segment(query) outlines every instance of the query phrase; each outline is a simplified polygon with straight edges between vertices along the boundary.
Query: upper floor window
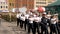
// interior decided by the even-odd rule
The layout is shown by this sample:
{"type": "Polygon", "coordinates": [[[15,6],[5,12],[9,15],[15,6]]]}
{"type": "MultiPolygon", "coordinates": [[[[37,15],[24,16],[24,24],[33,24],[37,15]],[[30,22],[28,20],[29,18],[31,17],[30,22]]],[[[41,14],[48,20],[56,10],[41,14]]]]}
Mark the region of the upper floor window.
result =
{"type": "Polygon", "coordinates": [[[6,8],[8,8],[7,5],[6,8]]]}
{"type": "Polygon", "coordinates": [[[46,2],[35,2],[38,4],[46,4],[46,2]]]}
{"type": "Polygon", "coordinates": [[[0,6],[1,9],[3,7],[1,6],[0,6]]]}
{"type": "Polygon", "coordinates": [[[11,6],[11,3],[8,4],[11,6]]]}

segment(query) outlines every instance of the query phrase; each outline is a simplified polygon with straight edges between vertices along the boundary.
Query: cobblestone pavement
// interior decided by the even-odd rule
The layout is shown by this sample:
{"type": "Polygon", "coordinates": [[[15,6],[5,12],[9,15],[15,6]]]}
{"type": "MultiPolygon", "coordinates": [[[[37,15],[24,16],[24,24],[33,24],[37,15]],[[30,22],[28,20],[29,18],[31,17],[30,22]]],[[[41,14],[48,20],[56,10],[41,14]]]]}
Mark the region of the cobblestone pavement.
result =
{"type": "Polygon", "coordinates": [[[0,30],[0,34],[27,34],[26,30],[25,32],[24,29],[19,29],[21,28],[16,26],[16,22],[10,22],[12,23],[8,22],[4,21],[6,20],[1,19],[0,30]]]}

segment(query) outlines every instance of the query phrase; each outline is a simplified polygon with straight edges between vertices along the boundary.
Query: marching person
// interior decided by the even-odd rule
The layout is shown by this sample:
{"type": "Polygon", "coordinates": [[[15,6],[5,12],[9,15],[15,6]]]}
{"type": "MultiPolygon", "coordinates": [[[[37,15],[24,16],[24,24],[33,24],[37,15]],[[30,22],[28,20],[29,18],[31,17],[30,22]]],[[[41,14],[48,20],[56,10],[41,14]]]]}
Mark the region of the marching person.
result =
{"type": "Polygon", "coordinates": [[[41,34],[43,34],[44,30],[45,32],[45,34],[48,34],[48,30],[47,21],[46,13],[44,12],[41,19],[41,25],[42,23],[41,28],[41,34]]]}
{"type": "Polygon", "coordinates": [[[39,17],[39,30],[40,32],[38,33],[41,33],[41,25],[42,27],[41,23],[42,15],[41,13],[38,17],[39,17]]]}
{"type": "Polygon", "coordinates": [[[55,13],[51,19],[51,23],[50,30],[50,34],[54,34],[53,33],[57,34],[57,24],[56,26],[58,19],[56,18],[56,14],[55,13]]]}
{"type": "Polygon", "coordinates": [[[51,20],[51,15],[50,10],[47,15],[47,20],[48,30],[50,34],[50,30],[51,20]]]}
{"type": "Polygon", "coordinates": [[[30,34],[31,29],[32,31],[32,33],[35,34],[34,29],[34,24],[33,23],[34,19],[33,15],[30,15],[29,18],[28,29],[28,34],[30,34]]]}
{"type": "Polygon", "coordinates": [[[20,16],[21,21],[20,25],[21,24],[20,26],[22,29],[25,22],[25,17],[23,13],[22,12],[21,18],[20,16]]]}
{"type": "Polygon", "coordinates": [[[48,21],[47,19],[48,24],[46,24],[50,26],[51,20],[51,15],[50,10],[47,15],[47,17],[48,21]]]}
{"type": "Polygon", "coordinates": [[[58,17],[58,13],[55,14],[56,19],[56,23],[57,29],[57,34],[60,34],[59,31],[59,24],[58,26],[59,22],[58,24],[59,20],[58,17]]]}
{"type": "Polygon", "coordinates": [[[16,15],[17,19],[17,28],[19,26],[20,20],[20,13],[19,13],[16,15]]]}
{"type": "Polygon", "coordinates": [[[36,28],[38,33],[39,34],[40,34],[39,27],[41,18],[40,18],[37,14],[35,18],[34,16],[34,30],[36,34],[36,28]]]}
{"type": "Polygon", "coordinates": [[[26,12],[25,17],[25,22],[24,27],[26,32],[26,29],[28,25],[27,25],[29,21],[28,20],[29,16],[29,12],[26,12]]]}
{"type": "Polygon", "coordinates": [[[59,13],[54,14],[56,15],[56,22],[57,30],[57,34],[60,34],[60,29],[58,23],[59,25],[58,21],[59,23],[58,14],[59,13]]]}
{"type": "Polygon", "coordinates": [[[60,34],[60,30],[59,25],[58,13],[54,14],[56,15],[57,25],[56,23],[57,26],[58,34],[60,34]]]}

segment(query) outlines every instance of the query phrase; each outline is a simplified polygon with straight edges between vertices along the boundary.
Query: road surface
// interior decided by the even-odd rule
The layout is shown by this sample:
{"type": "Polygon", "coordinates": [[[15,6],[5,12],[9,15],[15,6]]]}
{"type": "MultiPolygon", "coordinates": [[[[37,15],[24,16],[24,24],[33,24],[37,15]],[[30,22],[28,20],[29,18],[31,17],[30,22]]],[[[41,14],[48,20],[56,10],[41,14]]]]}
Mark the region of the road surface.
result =
{"type": "Polygon", "coordinates": [[[26,30],[25,32],[24,29],[19,29],[21,28],[16,26],[16,22],[11,22],[11,23],[6,21],[2,19],[1,18],[0,30],[0,34],[27,34],[26,30]]]}

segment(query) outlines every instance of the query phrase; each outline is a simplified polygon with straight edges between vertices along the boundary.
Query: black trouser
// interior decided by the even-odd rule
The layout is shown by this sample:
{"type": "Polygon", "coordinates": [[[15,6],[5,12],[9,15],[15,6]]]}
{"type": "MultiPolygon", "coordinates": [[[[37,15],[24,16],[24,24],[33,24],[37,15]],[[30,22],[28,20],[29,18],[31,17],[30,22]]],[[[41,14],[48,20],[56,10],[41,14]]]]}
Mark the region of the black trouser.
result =
{"type": "Polygon", "coordinates": [[[57,34],[57,28],[56,24],[51,24],[50,29],[50,34],[54,33],[57,34]]]}
{"type": "Polygon", "coordinates": [[[32,33],[35,34],[34,29],[34,24],[33,23],[29,23],[28,26],[28,34],[30,34],[31,29],[32,31],[32,33]]]}
{"type": "Polygon", "coordinates": [[[44,34],[48,34],[48,26],[46,24],[42,24],[41,22],[41,34],[43,34],[44,31],[46,33],[44,34]]]}
{"type": "Polygon", "coordinates": [[[58,29],[58,34],[60,34],[60,23],[57,25],[59,26],[58,29]]]}
{"type": "Polygon", "coordinates": [[[51,23],[51,20],[49,19],[47,21],[49,27],[51,23]]]}
{"type": "Polygon", "coordinates": [[[60,24],[58,23],[56,24],[57,28],[58,34],[60,34],[60,26],[59,28],[60,24]]]}
{"type": "Polygon", "coordinates": [[[21,19],[17,18],[17,26],[19,26],[20,20],[21,19]]]}
{"type": "Polygon", "coordinates": [[[29,19],[26,19],[24,24],[24,28],[26,31],[26,28],[28,25],[27,26],[28,20],[29,19]]]}
{"type": "Polygon", "coordinates": [[[39,27],[39,23],[35,22],[34,23],[34,30],[36,34],[36,28],[38,33],[39,34],[40,34],[39,27]]]}
{"type": "Polygon", "coordinates": [[[20,26],[20,28],[23,28],[24,21],[20,20],[21,21],[20,26]]]}

